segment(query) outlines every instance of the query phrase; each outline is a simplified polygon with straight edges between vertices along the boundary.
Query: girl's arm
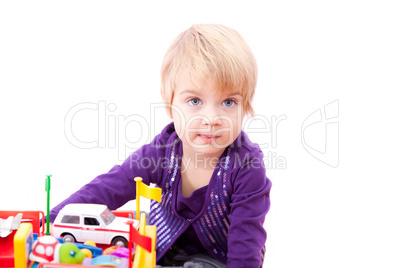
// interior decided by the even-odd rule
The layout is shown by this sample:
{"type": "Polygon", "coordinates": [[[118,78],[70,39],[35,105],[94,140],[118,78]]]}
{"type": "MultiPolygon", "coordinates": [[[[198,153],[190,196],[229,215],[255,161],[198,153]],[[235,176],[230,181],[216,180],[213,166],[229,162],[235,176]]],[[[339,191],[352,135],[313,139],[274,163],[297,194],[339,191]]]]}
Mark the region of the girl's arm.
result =
{"type": "Polygon", "coordinates": [[[145,184],[154,183],[158,183],[161,178],[161,174],[160,163],[164,160],[165,148],[162,135],[158,135],[150,144],[145,145],[132,154],[124,161],[122,165],[116,165],[108,172],[98,176],[51,210],[49,218],[52,223],[60,210],[66,205],[72,203],[82,203],[105,204],[109,208],[113,210],[120,207],[129,201],[135,199],[136,195],[136,189],[134,177],[142,177],[145,184]]]}
{"type": "Polygon", "coordinates": [[[262,267],[265,251],[266,233],[263,224],[270,207],[270,202],[269,195],[271,186],[271,182],[266,176],[266,171],[263,162],[263,153],[258,149],[254,157],[250,158],[241,168],[236,176],[232,181],[232,186],[233,190],[231,206],[230,223],[228,238],[228,267],[262,267]]]}

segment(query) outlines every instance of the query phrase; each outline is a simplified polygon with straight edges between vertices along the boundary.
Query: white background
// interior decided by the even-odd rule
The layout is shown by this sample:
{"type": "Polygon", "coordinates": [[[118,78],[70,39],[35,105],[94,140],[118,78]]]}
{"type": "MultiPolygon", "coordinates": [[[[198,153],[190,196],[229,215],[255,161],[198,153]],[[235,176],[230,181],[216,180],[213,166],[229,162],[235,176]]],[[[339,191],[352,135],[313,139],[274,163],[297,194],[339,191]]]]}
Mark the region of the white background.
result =
{"type": "Polygon", "coordinates": [[[52,174],[51,202],[53,207],[96,176],[107,171],[114,165],[123,162],[119,154],[129,154],[113,144],[147,142],[148,129],[141,129],[139,123],[128,121],[129,116],[143,117],[155,134],[170,121],[161,112],[154,121],[150,116],[150,104],[160,102],[159,87],[159,70],[163,55],[171,41],[181,32],[196,23],[219,23],[236,29],[246,40],[256,56],[259,66],[259,79],[254,106],[257,114],[271,121],[272,116],[286,116],[276,125],[276,139],[272,133],[255,133],[251,136],[259,143],[270,143],[275,138],[276,144],[265,149],[273,155],[267,173],[273,184],[271,195],[272,205],[265,224],[268,233],[266,267],[401,267],[402,240],[400,151],[402,133],[400,123],[401,110],[400,99],[402,65],[401,8],[396,1],[250,1],[150,1],[146,3],[123,1],[26,1],[0,1],[0,146],[1,180],[0,209],[46,210],[45,175],[52,174]],[[339,103],[339,117],[334,117],[332,126],[339,126],[339,133],[332,128],[326,137],[325,124],[317,124],[307,132],[304,142],[317,149],[339,144],[339,150],[329,152],[334,167],[324,163],[307,152],[301,140],[302,124],[312,113],[332,102],[339,103]],[[105,119],[99,119],[98,113],[102,109],[80,112],[73,118],[71,128],[76,138],[82,141],[99,141],[98,147],[90,149],[77,148],[65,134],[65,118],[74,106],[83,103],[111,105],[112,111],[107,110],[105,119]],[[113,124],[119,117],[123,120],[118,128],[113,124]]]}

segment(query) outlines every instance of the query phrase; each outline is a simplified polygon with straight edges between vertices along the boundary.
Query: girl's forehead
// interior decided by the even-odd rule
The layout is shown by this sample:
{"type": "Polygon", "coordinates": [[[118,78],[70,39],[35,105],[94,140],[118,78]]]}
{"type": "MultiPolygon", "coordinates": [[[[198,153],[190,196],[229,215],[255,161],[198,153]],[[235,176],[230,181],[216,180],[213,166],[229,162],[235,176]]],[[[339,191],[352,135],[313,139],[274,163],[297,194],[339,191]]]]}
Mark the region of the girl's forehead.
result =
{"type": "Polygon", "coordinates": [[[219,95],[242,95],[240,90],[230,87],[223,87],[220,83],[215,82],[211,79],[205,79],[194,81],[187,78],[179,78],[176,84],[176,94],[183,94],[187,93],[200,94],[211,94],[211,93],[219,95]]]}
{"type": "Polygon", "coordinates": [[[212,79],[198,78],[190,78],[186,76],[182,75],[176,80],[176,84],[178,89],[186,89],[201,90],[206,88],[210,88],[215,86],[215,84],[212,79]]]}

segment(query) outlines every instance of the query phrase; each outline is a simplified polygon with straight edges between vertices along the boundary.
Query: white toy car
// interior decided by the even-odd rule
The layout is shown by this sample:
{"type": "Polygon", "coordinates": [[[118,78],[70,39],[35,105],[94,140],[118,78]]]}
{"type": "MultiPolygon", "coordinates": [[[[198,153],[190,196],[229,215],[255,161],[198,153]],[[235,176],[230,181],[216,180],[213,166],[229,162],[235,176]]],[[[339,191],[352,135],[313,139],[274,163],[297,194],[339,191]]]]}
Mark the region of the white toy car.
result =
{"type": "Polygon", "coordinates": [[[128,218],[117,217],[108,209],[106,205],[92,204],[68,204],[62,209],[60,211],[53,224],[53,236],[58,237],[62,237],[65,242],[80,242],[91,241],[102,244],[110,244],[118,246],[123,246],[127,247],[129,236],[129,226],[126,222],[132,222],[133,226],[138,229],[139,225],[139,221],[128,218]]]}

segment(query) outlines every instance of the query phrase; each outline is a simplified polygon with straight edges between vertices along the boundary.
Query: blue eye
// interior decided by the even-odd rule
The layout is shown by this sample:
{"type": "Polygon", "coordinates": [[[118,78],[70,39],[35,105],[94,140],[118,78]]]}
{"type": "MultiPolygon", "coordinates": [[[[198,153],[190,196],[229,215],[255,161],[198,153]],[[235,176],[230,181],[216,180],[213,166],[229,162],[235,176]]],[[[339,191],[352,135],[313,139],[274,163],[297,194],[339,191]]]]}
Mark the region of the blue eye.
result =
{"type": "Polygon", "coordinates": [[[222,104],[224,104],[222,105],[228,107],[232,107],[236,104],[235,100],[231,99],[228,99],[224,100],[222,104]]]}
{"type": "Polygon", "coordinates": [[[71,257],[75,257],[75,256],[77,252],[73,251],[75,250],[70,250],[69,254],[71,257]]]}
{"type": "Polygon", "coordinates": [[[201,104],[202,103],[200,99],[196,98],[193,98],[188,101],[191,106],[197,106],[201,104]]]}

